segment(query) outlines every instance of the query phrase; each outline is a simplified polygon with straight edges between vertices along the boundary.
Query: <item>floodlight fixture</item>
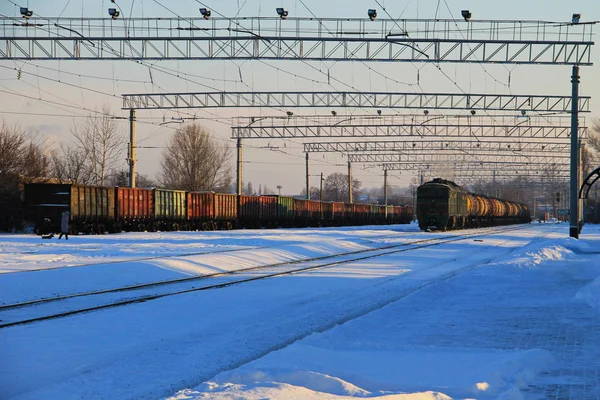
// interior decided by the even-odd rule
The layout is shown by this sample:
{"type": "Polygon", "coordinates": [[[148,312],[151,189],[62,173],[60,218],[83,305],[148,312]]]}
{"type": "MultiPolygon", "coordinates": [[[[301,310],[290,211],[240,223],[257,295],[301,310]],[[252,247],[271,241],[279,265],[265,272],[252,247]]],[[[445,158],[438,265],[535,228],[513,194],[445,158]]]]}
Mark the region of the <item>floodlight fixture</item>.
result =
{"type": "Polygon", "coordinates": [[[287,111],[286,113],[288,117],[290,117],[294,115],[294,113],[290,111],[287,111]]]}
{"type": "Polygon", "coordinates": [[[120,14],[119,10],[118,10],[115,8],[109,8],[108,11],[108,13],[111,17],[114,20],[118,18],[120,14]]]}
{"type": "Polygon", "coordinates": [[[475,115],[476,113],[476,111],[474,110],[472,110],[470,111],[471,115],[475,115]]]}
{"type": "Polygon", "coordinates": [[[368,12],[368,16],[371,21],[372,21],[377,17],[377,13],[376,9],[369,9],[368,12]]]}
{"type": "Polygon", "coordinates": [[[211,15],[211,10],[206,8],[200,8],[199,10],[204,19],[209,19],[209,18],[211,15]]]}
{"type": "Polygon", "coordinates": [[[424,112],[424,115],[428,115],[429,113],[429,111],[427,110],[422,111],[424,112]]]}
{"type": "Polygon", "coordinates": [[[580,22],[581,14],[573,14],[572,17],[572,23],[574,24],[578,24],[580,22]]]}
{"type": "Polygon", "coordinates": [[[468,10],[462,10],[461,13],[462,16],[467,23],[470,19],[471,19],[472,15],[470,11],[468,10]]]}
{"type": "Polygon", "coordinates": [[[377,110],[377,114],[380,115],[382,114],[382,111],[381,110],[377,110]]]}
{"type": "Polygon", "coordinates": [[[33,15],[33,11],[30,10],[26,7],[20,7],[20,12],[23,17],[23,18],[28,19],[33,15]]]}
{"type": "Polygon", "coordinates": [[[333,116],[337,116],[337,112],[334,110],[332,110],[331,113],[333,116]]]}
{"type": "Polygon", "coordinates": [[[521,114],[522,116],[526,116],[526,110],[521,110],[521,114]]]}
{"type": "Polygon", "coordinates": [[[276,8],[276,11],[278,15],[279,15],[281,19],[286,19],[289,13],[282,7],[278,7],[280,8],[276,8]]]}

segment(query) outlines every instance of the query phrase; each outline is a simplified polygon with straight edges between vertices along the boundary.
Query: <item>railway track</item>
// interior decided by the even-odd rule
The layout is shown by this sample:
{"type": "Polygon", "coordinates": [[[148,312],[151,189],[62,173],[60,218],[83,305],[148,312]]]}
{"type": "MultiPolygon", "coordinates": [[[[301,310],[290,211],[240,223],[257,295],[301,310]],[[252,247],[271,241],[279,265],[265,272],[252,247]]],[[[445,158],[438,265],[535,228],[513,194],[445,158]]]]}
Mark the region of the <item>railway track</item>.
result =
{"type": "Polygon", "coordinates": [[[336,266],[344,264],[458,241],[522,229],[522,226],[509,226],[511,227],[479,230],[462,234],[456,234],[435,238],[423,239],[383,246],[373,249],[366,249],[294,261],[290,261],[229,271],[123,287],[54,297],[0,306],[0,329],[18,325],[29,324],[42,321],[148,301],[170,296],[221,288],[259,280],[336,266]]]}
{"type": "MultiPolygon", "coordinates": [[[[204,251],[187,253],[163,255],[135,258],[120,260],[108,260],[99,262],[76,264],[71,264],[54,267],[41,268],[22,270],[12,271],[9,273],[22,273],[48,271],[64,268],[70,268],[87,267],[99,265],[105,265],[120,264],[124,263],[149,261],[161,259],[196,256],[210,254],[215,254],[246,251],[249,250],[265,249],[284,246],[248,246],[243,248],[233,249],[227,249],[211,251],[204,251]]],[[[378,235],[365,237],[363,240],[366,242],[371,242],[374,240],[382,238],[390,238],[389,234],[384,235],[378,235]]],[[[394,233],[398,234],[391,237],[397,238],[404,234],[414,233],[414,231],[405,231],[401,230],[394,233]]]]}

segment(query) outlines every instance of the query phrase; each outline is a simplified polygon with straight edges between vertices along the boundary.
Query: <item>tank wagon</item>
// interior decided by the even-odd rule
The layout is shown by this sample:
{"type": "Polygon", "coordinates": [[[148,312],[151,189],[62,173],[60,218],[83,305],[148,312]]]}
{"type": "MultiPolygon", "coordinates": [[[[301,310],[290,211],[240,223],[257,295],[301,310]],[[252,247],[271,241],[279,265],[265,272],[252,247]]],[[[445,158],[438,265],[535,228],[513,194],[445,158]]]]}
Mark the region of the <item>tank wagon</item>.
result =
{"type": "Polygon", "coordinates": [[[530,210],[526,204],[513,202],[491,197],[472,194],[453,182],[437,178],[418,187],[417,192],[417,217],[420,230],[446,230],[526,223],[531,222],[530,210]]]}
{"type": "Polygon", "coordinates": [[[24,197],[26,219],[35,224],[35,233],[40,234],[59,232],[61,215],[65,211],[71,211],[71,233],[113,233],[127,231],[215,230],[220,229],[336,226],[378,224],[404,224],[412,222],[413,208],[409,206],[377,206],[336,202],[323,202],[276,195],[254,196],[205,192],[191,192],[153,188],[96,187],[71,184],[34,183],[25,185],[24,197]]]}

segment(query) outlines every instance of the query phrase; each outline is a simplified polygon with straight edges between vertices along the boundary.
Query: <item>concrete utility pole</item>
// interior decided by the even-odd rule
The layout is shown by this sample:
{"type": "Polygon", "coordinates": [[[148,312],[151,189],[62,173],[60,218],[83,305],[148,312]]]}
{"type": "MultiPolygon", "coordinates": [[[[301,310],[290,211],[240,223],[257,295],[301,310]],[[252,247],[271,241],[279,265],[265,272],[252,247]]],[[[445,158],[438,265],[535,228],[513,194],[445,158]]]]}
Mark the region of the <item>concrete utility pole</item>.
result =
{"type": "Polygon", "coordinates": [[[577,238],[579,237],[578,187],[579,146],[578,135],[578,112],[579,90],[579,67],[574,64],[572,76],[572,97],[571,120],[571,132],[570,136],[571,140],[570,181],[570,237],[577,238]]]}
{"type": "Polygon", "coordinates": [[[307,152],[305,156],[306,160],[306,190],[307,194],[306,195],[307,200],[310,200],[310,189],[309,170],[309,153],[307,152]]]}
{"type": "Polygon", "coordinates": [[[130,109],[130,115],[129,119],[130,123],[130,136],[129,163],[129,185],[132,189],[136,187],[136,166],[137,156],[136,133],[136,109],[130,109]]]}
{"type": "Polygon", "coordinates": [[[324,179],[323,177],[323,173],[321,173],[320,176],[320,188],[319,199],[322,203],[323,199],[323,183],[324,179]]]}
{"type": "Polygon", "coordinates": [[[351,162],[348,162],[348,183],[349,199],[349,203],[353,203],[353,195],[352,176],[352,171],[351,162]]]}
{"type": "MultiPolygon", "coordinates": [[[[584,178],[583,173],[583,154],[584,146],[583,142],[579,139],[579,164],[578,185],[577,183],[578,192],[579,194],[579,189],[583,183],[584,178]]],[[[578,221],[579,219],[578,227],[578,231],[580,234],[583,227],[584,221],[584,210],[583,205],[584,201],[577,196],[578,206],[578,221]]]]}
{"type": "Polygon", "coordinates": [[[242,193],[242,141],[241,137],[238,137],[237,142],[237,186],[236,193],[239,195],[243,194],[242,193]]]}
{"type": "Polygon", "coordinates": [[[388,204],[388,170],[384,170],[384,205],[387,206],[388,204]]]}

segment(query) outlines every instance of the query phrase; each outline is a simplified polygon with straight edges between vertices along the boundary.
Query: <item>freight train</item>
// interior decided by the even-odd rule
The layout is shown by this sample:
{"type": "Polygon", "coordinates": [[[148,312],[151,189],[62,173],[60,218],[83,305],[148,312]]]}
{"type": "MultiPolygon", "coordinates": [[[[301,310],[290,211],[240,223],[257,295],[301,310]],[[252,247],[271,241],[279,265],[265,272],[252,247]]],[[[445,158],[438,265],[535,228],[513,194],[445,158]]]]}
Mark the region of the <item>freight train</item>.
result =
{"type": "Polygon", "coordinates": [[[325,202],[275,195],[257,196],[145,188],[105,187],[63,184],[35,183],[24,185],[24,203],[27,220],[35,225],[35,234],[59,232],[61,215],[65,210],[70,212],[70,233],[115,233],[125,231],[215,230],[220,229],[333,226],[379,224],[404,224],[412,222],[413,206],[388,206],[334,202],[325,202]]]}
{"type": "Polygon", "coordinates": [[[531,223],[531,217],[527,204],[513,202],[495,198],[472,194],[453,182],[438,178],[417,187],[417,217],[420,230],[445,230],[525,223],[531,223]]]}

